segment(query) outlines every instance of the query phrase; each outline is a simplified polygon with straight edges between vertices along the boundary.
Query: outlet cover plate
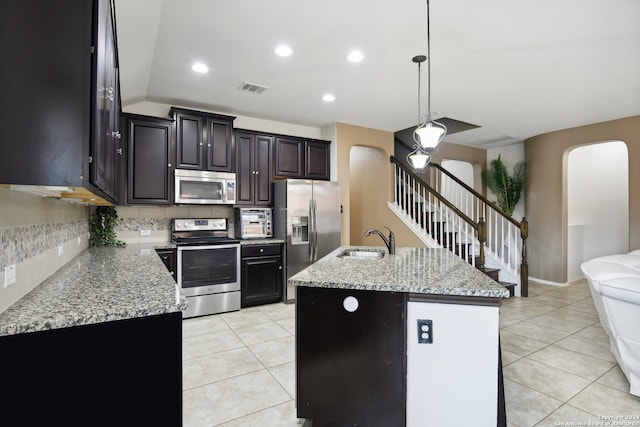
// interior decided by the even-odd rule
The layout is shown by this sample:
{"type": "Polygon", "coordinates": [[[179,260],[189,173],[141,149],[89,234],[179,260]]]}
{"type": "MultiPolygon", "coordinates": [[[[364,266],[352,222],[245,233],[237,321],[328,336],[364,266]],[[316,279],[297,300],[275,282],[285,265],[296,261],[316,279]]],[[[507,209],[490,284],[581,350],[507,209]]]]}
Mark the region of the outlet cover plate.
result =
{"type": "Polygon", "coordinates": [[[15,283],[16,281],[16,268],[15,264],[12,264],[4,268],[4,286],[5,288],[15,283]]]}
{"type": "Polygon", "coordinates": [[[143,236],[150,236],[151,234],[151,230],[143,229],[141,230],[140,231],[140,235],[143,236]]]}

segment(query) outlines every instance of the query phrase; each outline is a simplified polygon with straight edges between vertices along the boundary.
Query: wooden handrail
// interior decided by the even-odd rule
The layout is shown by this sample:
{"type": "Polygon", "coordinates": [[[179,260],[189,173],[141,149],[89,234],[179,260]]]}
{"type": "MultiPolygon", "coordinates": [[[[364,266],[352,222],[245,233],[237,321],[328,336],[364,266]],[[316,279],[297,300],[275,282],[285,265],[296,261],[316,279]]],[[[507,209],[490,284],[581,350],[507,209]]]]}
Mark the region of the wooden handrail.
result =
{"type": "Polygon", "coordinates": [[[438,164],[436,163],[430,163],[428,167],[433,167],[439,170],[460,185],[475,196],[484,202],[489,207],[497,212],[503,217],[509,221],[514,225],[521,228],[521,223],[505,213],[500,209],[491,201],[483,195],[472,188],[455,176],[438,164]]]}
{"type": "Polygon", "coordinates": [[[469,217],[461,211],[445,198],[439,194],[439,192],[429,185],[423,181],[423,179],[411,171],[394,157],[395,156],[390,156],[390,161],[397,165],[412,177],[418,181],[419,181],[421,185],[428,189],[430,193],[434,196],[443,204],[452,210],[460,217],[477,231],[478,227],[478,224],[474,222],[474,220],[469,217]]]}

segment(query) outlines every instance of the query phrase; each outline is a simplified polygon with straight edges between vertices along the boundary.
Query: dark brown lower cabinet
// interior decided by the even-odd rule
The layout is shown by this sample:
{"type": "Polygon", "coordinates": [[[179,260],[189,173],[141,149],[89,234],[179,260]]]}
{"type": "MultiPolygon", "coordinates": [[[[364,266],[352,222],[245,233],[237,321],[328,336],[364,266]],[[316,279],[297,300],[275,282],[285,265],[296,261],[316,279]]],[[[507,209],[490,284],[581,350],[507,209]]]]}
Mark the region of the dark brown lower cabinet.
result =
{"type": "Polygon", "coordinates": [[[177,312],[152,316],[0,337],[0,354],[4,369],[0,397],[3,425],[45,426],[182,426],[182,314],[177,312]]]}
{"type": "Polygon", "coordinates": [[[246,307],[279,302],[282,298],[283,284],[283,269],[282,244],[268,244],[266,245],[246,245],[241,247],[241,261],[242,279],[241,306],[246,307]]]}
{"type": "Polygon", "coordinates": [[[332,426],[356,426],[384,427],[405,425],[405,354],[406,306],[404,293],[380,292],[311,287],[296,287],[296,373],[297,417],[313,420],[313,427],[332,426]],[[358,302],[357,310],[350,312],[342,305],[347,297],[354,297],[358,302]]]}

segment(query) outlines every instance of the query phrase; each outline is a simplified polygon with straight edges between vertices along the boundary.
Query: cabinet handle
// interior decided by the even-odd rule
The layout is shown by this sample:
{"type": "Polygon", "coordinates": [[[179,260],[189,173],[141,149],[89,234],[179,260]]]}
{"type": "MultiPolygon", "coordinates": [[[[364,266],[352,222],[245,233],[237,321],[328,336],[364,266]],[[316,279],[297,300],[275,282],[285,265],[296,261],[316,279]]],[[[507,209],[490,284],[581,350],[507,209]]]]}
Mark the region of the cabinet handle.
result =
{"type": "Polygon", "coordinates": [[[116,153],[120,155],[124,154],[123,153],[123,149],[122,148],[118,148],[117,150],[116,148],[116,153]]]}
{"type": "Polygon", "coordinates": [[[198,144],[201,146],[204,144],[202,142],[198,144]]]}
{"type": "Polygon", "coordinates": [[[169,167],[173,166],[169,163],[168,166],[169,167]]]}
{"type": "Polygon", "coordinates": [[[122,137],[120,132],[118,131],[113,131],[112,133],[112,137],[114,137],[116,139],[121,139],[121,137],[122,137]]]}
{"type": "Polygon", "coordinates": [[[207,144],[207,147],[211,147],[211,144],[207,144]]]}
{"type": "Polygon", "coordinates": [[[278,269],[281,270],[282,270],[282,266],[279,266],[278,269]]]}
{"type": "Polygon", "coordinates": [[[259,171],[255,171],[255,174],[258,175],[259,175],[259,171]]]}
{"type": "Polygon", "coordinates": [[[262,253],[264,252],[264,249],[261,249],[259,250],[261,254],[262,253]]]}

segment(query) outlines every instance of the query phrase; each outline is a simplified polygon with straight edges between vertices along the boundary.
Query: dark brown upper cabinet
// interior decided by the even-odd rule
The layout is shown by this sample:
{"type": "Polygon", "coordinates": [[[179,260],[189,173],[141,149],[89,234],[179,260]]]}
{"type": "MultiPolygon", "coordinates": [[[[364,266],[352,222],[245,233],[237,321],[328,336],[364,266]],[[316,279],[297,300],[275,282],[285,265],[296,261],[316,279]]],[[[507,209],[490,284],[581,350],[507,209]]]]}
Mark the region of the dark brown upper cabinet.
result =
{"type": "Polygon", "coordinates": [[[285,178],[302,178],[324,180],[330,180],[330,164],[329,141],[313,140],[291,137],[275,137],[275,176],[285,178]]]}
{"type": "Polygon", "coordinates": [[[178,108],[173,107],[169,113],[175,119],[176,131],[176,168],[183,169],[229,172],[235,172],[235,143],[233,137],[233,121],[235,117],[197,111],[178,108]]]}
{"type": "Polygon", "coordinates": [[[174,128],[172,120],[146,116],[129,114],[124,114],[122,119],[126,120],[127,130],[127,190],[126,200],[127,204],[140,204],[167,205],[172,203],[173,183],[173,169],[175,148],[174,137],[174,128]]]}
{"type": "Polygon", "coordinates": [[[113,0],[29,0],[1,0],[0,5],[0,55],[2,59],[0,86],[3,101],[0,105],[0,150],[0,183],[11,184],[84,187],[113,203],[117,202],[119,166],[122,150],[119,128],[120,102],[118,76],[118,61],[113,0]]]}
{"type": "Polygon", "coordinates": [[[273,136],[247,131],[237,130],[235,137],[237,146],[236,187],[236,205],[272,205],[273,159],[273,136]]]}

